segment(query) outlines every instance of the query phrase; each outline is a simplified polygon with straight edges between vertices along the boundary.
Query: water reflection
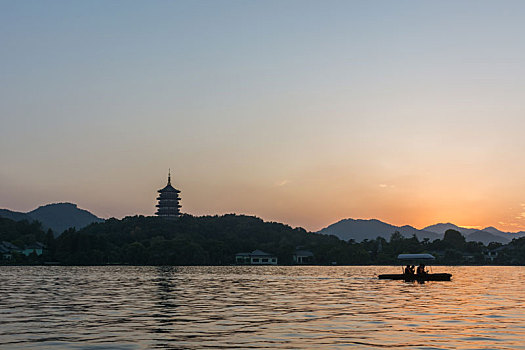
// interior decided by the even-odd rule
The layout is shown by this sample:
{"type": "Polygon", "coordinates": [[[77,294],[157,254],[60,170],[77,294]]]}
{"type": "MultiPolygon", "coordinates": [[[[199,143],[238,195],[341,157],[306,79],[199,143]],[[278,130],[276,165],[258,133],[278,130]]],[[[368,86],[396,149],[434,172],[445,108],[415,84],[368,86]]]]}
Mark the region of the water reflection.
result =
{"type": "Polygon", "coordinates": [[[525,298],[521,282],[525,276],[525,267],[455,267],[446,269],[453,274],[453,282],[428,282],[424,284],[375,279],[378,273],[397,273],[396,267],[248,267],[113,267],[0,267],[0,348],[46,348],[138,349],[161,348],[338,348],[350,346],[361,348],[389,347],[427,349],[523,349],[522,341],[525,337],[525,298]]]}

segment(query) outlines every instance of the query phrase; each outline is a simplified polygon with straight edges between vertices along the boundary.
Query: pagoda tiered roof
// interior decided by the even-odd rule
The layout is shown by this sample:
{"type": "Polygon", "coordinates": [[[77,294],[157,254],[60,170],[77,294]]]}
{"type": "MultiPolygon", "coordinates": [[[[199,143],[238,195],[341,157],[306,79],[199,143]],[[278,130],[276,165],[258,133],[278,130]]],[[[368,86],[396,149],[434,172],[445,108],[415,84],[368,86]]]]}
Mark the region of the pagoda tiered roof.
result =
{"type": "Polygon", "coordinates": [[[169,192],[173,192],[180,193],[180,191],[175,188],[168,182],[168,186],[167,184],[164,188],[158,190],[159,193],[169,192]]]}
{"type": "Polygon", "coordinates": [[[180,216],[180,211],[181,205],[178,204],[180,199],[179,195],[180,191],[175,188],[171,185],[171,175],[169,171],[168,178],[168,182],[166,186],[158,191],[159,195],[157,198],[158,204],[155,206],[158,208],[155,214],[162,217],[175,218],[180,216]]]}

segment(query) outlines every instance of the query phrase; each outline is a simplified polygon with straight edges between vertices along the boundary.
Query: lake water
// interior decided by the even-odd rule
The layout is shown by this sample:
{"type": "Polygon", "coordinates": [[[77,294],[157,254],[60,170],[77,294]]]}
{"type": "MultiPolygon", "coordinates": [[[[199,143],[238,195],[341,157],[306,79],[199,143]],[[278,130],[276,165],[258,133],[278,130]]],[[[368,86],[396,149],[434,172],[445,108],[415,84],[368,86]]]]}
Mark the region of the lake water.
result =
{"type": "Polygon", "coordinates": [[[0,267],[0,349],[120,349],[183,348],[192,349],[215,348],[316,348],[321,349],[356,348],[469,349],[525,349],[525,267],[434,267],[434,272],[449,272],[453,274],[452,282],[429,282],[422,284],[377,279],[377,273],[398,273],[399,267],[280,267],[274,266],[242,267],[9,267],[0,267]]]}

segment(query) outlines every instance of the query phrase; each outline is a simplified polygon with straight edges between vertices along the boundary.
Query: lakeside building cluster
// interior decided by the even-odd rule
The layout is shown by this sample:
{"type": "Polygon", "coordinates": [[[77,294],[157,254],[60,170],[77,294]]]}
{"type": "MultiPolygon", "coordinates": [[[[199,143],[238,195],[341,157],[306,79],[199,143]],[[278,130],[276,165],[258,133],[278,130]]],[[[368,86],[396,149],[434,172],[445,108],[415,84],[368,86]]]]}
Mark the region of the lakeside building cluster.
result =
{"type": "Polygon", "coordinates": [[[37,242],[30,244],[24,245],[23,247],[19,247],[11,243],[12,242],[2,241],[0,244],[0,253],[3,260],[12,260],[14,255],[20,255],[29,256],[33,254],[37,256],[42,255],[44,250],[46,247],[43,243],[37,242]]]}
{"type": "MultiPolygon", "coordinates": [[[[237,253],[235,257],[236,264],[241,265],[278,265],[278,258],[274,255],[257,249],[249,253],[237,253]]],[[[310,251],[301,249],[297,249],[294,253],[292,258],[294,263],[298,265],[307,264],[314,264],[314,254],[310,251]]]]}

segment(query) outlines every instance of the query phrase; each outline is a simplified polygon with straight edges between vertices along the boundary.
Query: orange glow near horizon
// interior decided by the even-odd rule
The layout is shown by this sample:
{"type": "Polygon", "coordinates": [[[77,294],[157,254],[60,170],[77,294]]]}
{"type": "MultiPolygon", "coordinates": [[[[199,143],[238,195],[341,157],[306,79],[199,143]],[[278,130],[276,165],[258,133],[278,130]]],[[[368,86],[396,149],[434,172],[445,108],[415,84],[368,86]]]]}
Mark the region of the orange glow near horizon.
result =
{"type": "MultiPolygon", "coordinates": [[[[489,187],[455,178],[459,188],[440,183],[438,177],[428,176],[423,178],[412,175],[387,179],[379,179],[371,173],[348,170],[329,166],[318,169],[309,169],[266,180],[271,174],[247,175],[254,169],[242,168],[232,177],[229,169],[216,170],[210,178],[208,172],[197,170],[195,175],[188,169],[177,171],[172,178],[173,185],[182,191],[182,211],[194,215],[210,215],[230,213],[254,215],[269,221],[275,221],[316,231],[345,218],[362,219],[377,219],[396,226],[410,225],[419,229],[438,223],[452,223],[462,227],[483,228],[492,226],[503,231],[514,232],[525,230],[525,205],[518,200],[519,192],[505,191],[509,196],[503,196],[500,187],[489,187]]],[[[166,181],[163,170],[158,171],[162,176],[143,168],[137,168],[126,178],[133,178],[134,184],[127,181],[121,181],[117,171],[100,175],[100,179],[93,178],[89,187],[77,187],[75,176],[66,177],[62,182],[41,177],[42,183],[20,183],[12,187],[11,196],[3,196],[4,206],[13,210],[28,211],[47,203],[68,201],[73,202],[101,217],[120,217],[139,214],[152,215],[154,211],[156,190],[164,186],[166,181]],[[10,201],[15,202],[22,197],[31,198],[25,205],[9,206],[10,201]],[[45,183],[45,191],[36,187],[45,183]]]]}

